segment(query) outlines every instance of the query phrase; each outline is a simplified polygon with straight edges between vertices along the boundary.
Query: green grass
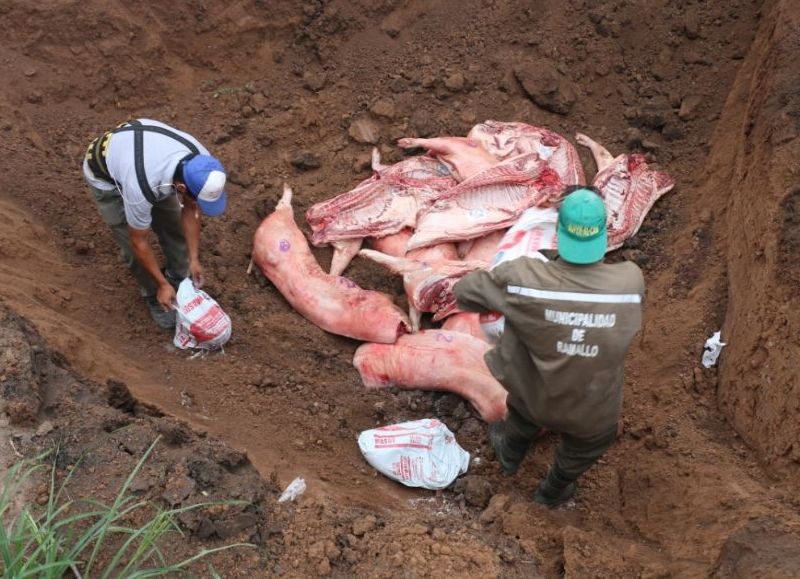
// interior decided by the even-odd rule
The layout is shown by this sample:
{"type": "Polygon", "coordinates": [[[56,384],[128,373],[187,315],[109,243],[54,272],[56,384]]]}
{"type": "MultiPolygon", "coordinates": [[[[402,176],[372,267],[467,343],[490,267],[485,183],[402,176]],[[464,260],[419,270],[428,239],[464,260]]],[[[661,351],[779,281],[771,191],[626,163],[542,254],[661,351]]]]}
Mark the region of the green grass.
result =
{"type": "Polygon", "coordinates": [[[233,544],[211,549],[203,549],[191,557],[175,563],[168,562],[159,546],[164,538],[173,533],[182,533],[175,519],[181,513],[214,505],[245,504],[241,501],[204,503],[176,509],[162,510],[147,501],[139,500],[129,492],[130,485],[158,442],[158,437],[140,459],[119,490],[111,505],[94,500],[74,501],[66,498],[65,490],[75,469],[68,474],[60,485],[56,485],[56,469],[54,460],[49,473],[49,493],[47,503],[39,508],[27,504],[15,516],[12,507],[24,484],[33,475],[48,468],[42,461],[46,455],[14,465],[5,476],[0,497],[0,571],[4,578],[62,579],[68,571],[78,578],[134,578],[157,577],[179,572],[210,554],[237,547],[254,547],[245,543],[233,544]],[[142,515],[147,521],[138,526],[132,526],[127,522],[142,515]]]}

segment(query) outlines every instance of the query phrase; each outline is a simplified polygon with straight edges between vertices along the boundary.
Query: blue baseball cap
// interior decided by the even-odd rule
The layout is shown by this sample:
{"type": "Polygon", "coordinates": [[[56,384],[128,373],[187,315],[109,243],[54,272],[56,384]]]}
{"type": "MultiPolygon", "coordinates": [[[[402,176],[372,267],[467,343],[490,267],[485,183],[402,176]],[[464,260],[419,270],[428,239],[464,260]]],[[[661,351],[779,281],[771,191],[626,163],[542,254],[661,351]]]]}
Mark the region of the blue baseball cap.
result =
{"type": "Polygon", "coordinates": [[[605,205],[601,197],[587,189],[579,189],[566,196],[559,210],[557,229],[558,252],[565,261],[576,264],[589,264],[601,261],[606,253],[607,243],[606,210],[605,205]]]}
{"type": "Polygon", "coordinates": [[[223,166],[219,160],[212,156],[199,154],[193,157],[186,162],[183,168],[183,178],[190,193],[196,200],[201,211],[207,216],[214,217],[224,213],[226,206],[226,194],[224,190],[226,182],[226,174],[223,166]]]}

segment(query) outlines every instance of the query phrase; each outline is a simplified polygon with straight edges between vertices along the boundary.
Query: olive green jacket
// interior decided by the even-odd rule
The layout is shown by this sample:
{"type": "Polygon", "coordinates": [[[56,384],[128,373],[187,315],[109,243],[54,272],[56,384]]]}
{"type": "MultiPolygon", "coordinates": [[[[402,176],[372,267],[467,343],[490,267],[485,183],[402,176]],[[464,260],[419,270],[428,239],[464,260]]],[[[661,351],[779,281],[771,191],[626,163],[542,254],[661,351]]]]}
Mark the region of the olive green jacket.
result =
{"type": "Polygon", "coordinates": [[[546,262],[523,257],[499,265],[490,271],[477,271],[466,276],[454,286],[459,308],[465,311],[480,312],[497,311],[505,316],[505,328],[497,346],[486,354],[485,359],[490,370],[509,392],[509,405],[523,406],[538,425],[579,437],[606,432],[617,425],[621,409],[624,359],[633,338],[641,327],[644,283],[640,269],[632,263],[577,265],[561,261],[546,262]]]}

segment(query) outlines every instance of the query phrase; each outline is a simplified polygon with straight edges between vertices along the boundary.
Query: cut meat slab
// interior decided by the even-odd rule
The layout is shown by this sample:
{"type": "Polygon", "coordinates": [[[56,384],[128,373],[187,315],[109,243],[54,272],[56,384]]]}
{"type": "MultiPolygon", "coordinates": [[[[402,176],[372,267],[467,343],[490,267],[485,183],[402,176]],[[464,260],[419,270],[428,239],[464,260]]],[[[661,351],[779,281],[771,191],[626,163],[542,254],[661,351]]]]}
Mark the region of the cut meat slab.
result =
{"type": "Polygon", "coordinates": [[[386,294],[362,289],[345,277],[325,275],[310,250],[307,240],[295,222],[291,202],[292,190],[286,185],[283,196],[273,213],[265,218],[255,233],[253,257],[255,263],[295,309],[314,324],[329,332],[364,341],[387,343],[394,343],[400,335],[410,331],[410,321],[386,294]]]}
{"type": "Polygon", "coordinates": [[[609,251],[620,247],[626,239],[635,235],[648,212],[656,201],[674,187],[674,180],[666,173],[650,169],[644,157],[638,154],[625,154],[614,157],[602,146],[585,135],[578,133],[576,137],[578,143],[590,148],[598,167],[598,174],[594,177],[593,185],[600,190],[607,208],[608,244],[609,251]]]}
{"type": "Polygon", "coordinates": [[[364,344],[357,349],[353,361],[366,387],[370,389],[388,388],[392,386],[408,390],[434,390],[451,392],[468,400],[476,409],[485,421],[492,422],[505,418],[507,393],[500,383],[493,377],[484,361],[484,355],[490,348],[489,344],[464,333],[441,330],[426,330],[421,332],[401,336],[394,345],[374,344],[364,344]]]}
{"type": "Polygon", "coordinates": [[[306,214],[306,219],[312,230],[311,242],[317,247],[339,240],[368,237],[379,237],[397,233],[407,227],[415,227],[418,212],[432,205],[442,191],[446,191],[457,184],[446,165],[432,157],[420,156],[410,158],[390,166],[382,166],[376,156],[374,160],[375,174],[352,190],[310,207],[306,214]]]}
{"type": "Polygon", "coordinates": [[[551,206],[558,203],[565,187],[557,173],[535,153],[527,153],[505,161],[462,182],[455,187],[443,193],[440,199],[428,210],[420,214],[414,234],[408,242],[409,250],[449,241],[462,241],[484,236],[494,231],[510,227],[524,210],[533,206],[551,206]]]}
{"type": "Polygon", "coordinates": [[[516,122],[501,122],[489,120],[473,127],[468,136],[472,139],[479,141],[487,151],[499,159],[504,160],[522,154],[534,152],[549,164],[558,174],[565,186],[580,184],[585,184],[585,175],[580,159],[574,146],[565,138],[551,130],[516,122]]]}
{"type": "Polygon", "coordinates": [[[428,150],[428,155],[436,158],[447,164],[453,177],[458,181],[462,181],[497,164],[499,160],[484,149],[482,145],[478,140],[461,137],[440,137],[438,138],[403,138],[398,141],[398,145],[405,149],[421,147],[428,150]]]}

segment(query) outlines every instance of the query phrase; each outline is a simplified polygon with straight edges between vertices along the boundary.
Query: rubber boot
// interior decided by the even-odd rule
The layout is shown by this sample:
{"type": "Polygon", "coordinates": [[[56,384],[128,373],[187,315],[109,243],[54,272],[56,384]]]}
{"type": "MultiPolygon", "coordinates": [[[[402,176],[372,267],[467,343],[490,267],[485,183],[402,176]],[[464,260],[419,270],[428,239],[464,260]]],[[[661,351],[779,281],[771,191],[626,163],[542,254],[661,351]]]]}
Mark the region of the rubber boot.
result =
{"type": "Polygon", "coordinates": [[[534,496],[534,501],[551,508],[562,504],[570,499],[576,491],[577,486],[574,480],[562,474],[558,468],[553,465],[548,472],[547,476],[540,482],[534,496]]]}
{"type": "Polygon", "coordinates": [[[155,296],[144,297],[151,316],[160,328],[165,329],[171,329],[175,327],[176,323],[176,316],[174,310],[164,311],[155,296]]]}
{"type": "Polygon", "coordinates": [[[506,432],[504,422],[496,422],[489,425],[489,440],[497,459],[500,464],[504,474],[511,475],[516,473],[522,460],[530,447],[530,441],[516,438],[509,437],[506,432]]]}

